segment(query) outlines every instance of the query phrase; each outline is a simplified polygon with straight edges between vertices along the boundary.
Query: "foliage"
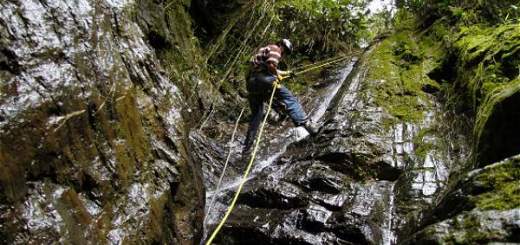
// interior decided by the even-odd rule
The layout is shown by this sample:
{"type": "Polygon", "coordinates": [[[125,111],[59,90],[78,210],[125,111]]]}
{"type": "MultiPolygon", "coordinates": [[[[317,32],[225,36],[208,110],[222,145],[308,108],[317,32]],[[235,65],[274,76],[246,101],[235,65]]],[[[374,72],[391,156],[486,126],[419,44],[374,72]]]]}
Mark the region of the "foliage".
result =
{"type": "Polygon", "coordinates": [[[280,23],[278,32],[282,36],[289,37],[293,39],[298,47],[301,47],[303,51],[308,53],[314,51],[334,52],[338,50],[344,50],[357,45],[361,39],[362,31],[367,28],[365,7],[369,1],[364,0],[285,0],[277,2],[277,13],[280,23]]]}
{"type": "MultiPolygon", "coordinates": [[[[201,44],[206,51],[206,62],[211,72],[214,86],[227,98],[222,102],[236,104],[236,100],[244,100],[245,88],[243,81],[248,69],[248,62],[256,49],[269,43],[273,43],[283,38],[289,38],[294,44],[296,51],[281,63],[281,69],[289,69],[305,61],[313,62],[331,55],[337,55],[337,51],[347,51],[358,46],[359,42],[366,39],[366,19],[362,10],[369,0],[284,0],[280,1],[266,0],[251,0],[240,8],[236,14],[230,14],[226,22],[228,26],[209,41],[201,44]]],[[[301,92],[306,88],[305,82],[288,82],[291,88],[301,92]]],[[[229,110],[221,112],[227,114],[229,110]]]]}
{"type": "Polygon", "coordinates": [[[394,21],[393,23],[394,16],[393,9],[386,8],[379,12],[375,13],[371,13],[368,18],[367,23],[368,23],[368,27],[361,31],[361,37],[365,40],[365,44],[369,44],[371,43],[380,36],[383,36],[389,34],[393,31],[394,27],[394,21]]]}
{"type": "Polygon", "coordinates": [[[520,16],[519,4],[518,0],[397,0],[397,6],[403,9],[407,9],[419,14],[420,18],[428,22],[440,18],[449,18],[453,21],[458,22],[463,22],[468,25],[481,22],[494,23],[499,23],[511,21],[517,21],[520,16]]]}
{"type": "Polygon", "coordinates": [[[472,99],[472,107],[476,112],[475,136],[478,143],[487,122],[497,105],[520,90],[520,61],[518,58],[520,54],[520,26],[516,24],[507,24],[496,27],[474,26],[461,29],[458,40],[453,45],[459,57],[458,82],[459,87],[466,88],[472,99]]]}

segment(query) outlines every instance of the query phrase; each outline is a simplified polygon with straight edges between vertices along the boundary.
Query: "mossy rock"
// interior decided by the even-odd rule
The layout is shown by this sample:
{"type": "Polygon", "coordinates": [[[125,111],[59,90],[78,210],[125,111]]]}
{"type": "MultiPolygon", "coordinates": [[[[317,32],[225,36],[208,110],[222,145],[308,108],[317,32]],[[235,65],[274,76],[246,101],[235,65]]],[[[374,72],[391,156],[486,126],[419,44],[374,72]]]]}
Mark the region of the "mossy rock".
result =
{"type": "Polygon", "coordinates": [[[461,214],[455,217],[429,226],[417,233],[407,240],[401,243],[404,244],[488,244],[494,242],[516,242],[520,241],[518,234],[519,228],[515,224],[520,218],[519,209],[514,210],[500,211],[475,211],[461,214]]]}
{"type": "Polygon", "coordinates": [[[414,235],[407,243],[412,244],[420,243],[437,244],[469,244],[493,242],[519,242],[518,233],[519,226],[514,224],[520,220],[520,155],[516,156],[471,172],[463,179],[443,198],[430,216],[426,219],[430,225],[414,235]]]}
{"type": "Polygon", "coordinates": [[[366,86],[370,86],[374,92],[374,100],[377,105],[386,109],[391,115],[400,120],[410,122],[418,122],[424,118],[424,111],[431,106],[430,101],[430,94],[440,90],[440,85],[435,81],[428,77],[428,73],[432,71],[438,64],[443,54],[440,49],[440,44],[436,43],[428,37],[416,34],[410,31],[402,31],[384,40],[378,45],[374,49],[367,59],[369,70],[367,76],[371,82],[366,86]]]}
{"type": "MultiPolygon", "coordinates": [[[[496,128],[493,118],[498,115],[503,122],[514,120],[515,115],[514,110],[510,112],[509,119],[504,114],[500,115],[500,110],[508,99],[517,96],[520,91],[520,49],[520,24],[503,24],[495,26],[476,25],[461,28],[453,45],[453,49],[458,61],[456,72],[456,85],[465,90],[460,93],[465,97],[470,98],[469,105],[475,111],[475,124],[474,128],[475,150],[484,153],[477,156],[477,160],[481,166],[492,161],[497,161],[520,152],[520,151],[513,151],[502,156],[490,157],[487,149],[488,141],[493,139],[494,135],[501,135],[500,128],[496,128]]],[[[515,137],[514,132],[510,137],[515,137]]]]}
{"type": "Polygon", "coordinates": [[[471,197],[471,201],[475,202],[478,209],[485,210],[505,210],[517,208],[520,208],[520,156],[517,156],[486,167],[471,173],[472,177],[472,185],[481,192],[471,197]]]}

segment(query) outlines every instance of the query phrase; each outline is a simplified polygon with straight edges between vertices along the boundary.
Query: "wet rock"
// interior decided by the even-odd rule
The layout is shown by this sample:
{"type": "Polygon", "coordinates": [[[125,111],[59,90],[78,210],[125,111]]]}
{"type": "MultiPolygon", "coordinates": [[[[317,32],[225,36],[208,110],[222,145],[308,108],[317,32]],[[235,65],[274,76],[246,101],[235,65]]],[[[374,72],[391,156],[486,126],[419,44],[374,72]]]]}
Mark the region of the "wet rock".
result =
{"type": "Polygon", "coordinates": [[[234,142],[230,145],[217,141],[197,132],[190,132],[190,143],[193,157],[196,162],[202,163],[203,170],[206,188],[210,191],[215,190],[218,180],[222,173],[227,156],[231,152],[230,159],[224,180],[228,180],[232,176],[237,176],[236,169],[232,164],[236,162],[240,147],[234,142]]]}
{"type": "Polygon", "coordinates": [[[200,167],[191,158],[185,139],[185,118],[180,114],[185,106],[180,90],[166,77],[152,48],[145,38],[147,33],[133,19],[134,10],[140,6],[134,1],[60,1],[29,1],[1,1],[0,6],[0,76],[2,80],[0,99],[0,206],[0,234],[3,243],[68,243],[82,241],[89,243],[154,243],[193,243],[200,239],[203,211],[204,195],[200,167]]]}
{"type": "Polygon", "coordinates": [[[463,213],[452,218],[432,225],[427,227],[402,244],[462,244],[489,243],[493,242],[502,243],[516,243],[520,242],[520,209],[512,209],[514,210],[500,211],[493,210],[489,211],[480,211],[476,210],[468,213],[463,213]]]}
{"type": "MultiPolygon", "coordinates": [[[[432,208],[446,186],[451,165],[466,157],[464,150],[457,156],[450,156],[451,146],[446,144],[445,133],[453,129],[438,123],[446,118],[442,107],[433,96],[427,94],[418,86],[416,92],[426,94],[416,102],[409,104],[409,110],[417,110],[411,107],[418,105],[426,112],[416,119],[404,118],[387,108],[400,105],[382,105],[373,98],[381,86],[400,86],[400,80],[388,81],[370,74],[379,66],[386,66],[388,61],[377,56],[388,43],[383,43],[365,55],[345,79],[327,109],[315,120],[321,128],[320,134],[290,145],[283,154],[275,158],[274,164],[267,166],[248,181],[241,195],[238,207],[234,210],[219,239],[224,243],[242,244],[256,240],[270,244],[394,244],[415,232],[416,224],[423,222],[425,210],[432,208]]],[[[464,138],[457,133],[452,133],[448,140],[464,143],[464,138]]],[[[423,60],[415,60],[408,68],[422,64],[423,60]]],[[[392,96],[409,96],[401,93],[392,96]]],[[[314,105],[312,101],[307,105],[314,105]]]]}
{"type": "Polygon", "coordinates": [[[240,198],[238,203],[246,205],[250,207],[261,208],[292,209],[306,205],[305,194],[299,187],[293,184],[285,182],[281,182],[271,181],[273,182],[268,182],[262,185],[253,187],[255,189],[250,189],[246,188],[240,198]]]}
{"type": "Polygon", "coordinates": [[[516,156],[488,166],[484,168],[475,170],[469,173],[457,183],[457,185],[446,194],[432,212],[428,216],[425,220],[425,224],[432,224],[440,221],[447,220],[462,213],[471,212],[477,212],[480,210],[512,210],[518,213],[518,207],[520,204],[520,196],[518,195],[520,172],[520,156],[516,156]]]}

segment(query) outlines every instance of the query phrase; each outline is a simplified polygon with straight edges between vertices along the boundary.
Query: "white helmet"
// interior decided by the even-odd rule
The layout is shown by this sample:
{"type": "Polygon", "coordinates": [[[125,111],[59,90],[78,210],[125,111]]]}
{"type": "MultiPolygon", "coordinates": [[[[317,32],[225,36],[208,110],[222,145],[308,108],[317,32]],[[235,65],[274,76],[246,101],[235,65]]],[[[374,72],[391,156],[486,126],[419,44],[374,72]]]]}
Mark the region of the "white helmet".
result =
{"type": "Polygon", "coordinates": [[[285,49],[287,53],[291,53],[293,50],[293,46],[291,42],[289,41],[291,40],[286,39],[282,39],[279,43],[280,46],[284,47],[284,49],[285,49]]]}

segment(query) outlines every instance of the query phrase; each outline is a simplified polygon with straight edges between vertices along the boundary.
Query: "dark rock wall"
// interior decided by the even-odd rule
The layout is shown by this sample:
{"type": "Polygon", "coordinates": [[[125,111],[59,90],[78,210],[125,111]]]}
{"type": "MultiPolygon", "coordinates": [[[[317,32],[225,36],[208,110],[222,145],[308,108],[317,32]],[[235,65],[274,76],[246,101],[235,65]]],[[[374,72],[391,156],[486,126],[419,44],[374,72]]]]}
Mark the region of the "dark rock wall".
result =
{"type": "Polygon", "coordinates": [[[83,241],[87,243],[167,243],[192,244],[200,240],[204,198],[204,191],[199,165],[191,160],[186,137],[188,130],[182,112],[186,106],[180,91],[163,71],[153,48],[160,41],[150,42],[151,31],[140,27],[134,20],[140,7],[148,7],[132,1],[62,1],[15,0],[0,2],[0,183],[0,235],[2,243],[71,243],[83,241]]]}
{"type": "MultiPolygon", "coordinates": [[[[241,148],[239,143],[224,145],[233,127],[228,114],[224,120],[209,112],[226,101],[211,80],[218,76],[208,71],[206,51],[217,52],[222,43],[210,44],[233,19],[252,2],[240,1],[172,0],[136,1],[102,0],[3,0],[0,8],[0,243],[155,243],[194,244],[203,237],[205,187],[214,188],[228,150],[241,148]],[[206,122],[206,130],[194,130],[206,122]]],[[[217,240],[223,244],[393,244],[397,243],[468,244],[494,242],[519,242],[519,209],[518,122],[518,25],[505,24],[497,28],[467,27],[455,41],[434,23],[427,33],[418,34],[412,29],[402,29],[378,43],[362,56],[341,87],[330,90],[326,82],[313,88],[313,96],[300,95],[307,111],[323,113],[314,117],[321,128],[320,135],[286,146],[291,136],[287,123],[274,123],[266,133],[269,138],[259,157],[266,160],[246,185],[234,211],[217,240]],[[451,97],[444,95],[448,83],[462,94],[451,97]],[[448,53],[435,35],[444,37],[444,43],[453,42],[448,53]],[[463,104],[462,111],[452,110],[452,104],[463,104]],[[333,91],[332,103],[326,96],[333,91]],[[327,101],[325,108],[318,108],[323,101],[327,101]]],[[[207,226],[211,228],[227,205],[244,165],[238,154],[232,154],[226,187],[207,226]]],[[[237,139],[242,140],[245,122],[239,129],[237,139]]],[[[245,45],[239,53],[254,49],[245,45]]],[[[221,65],[218,56],[211,61],[221,65]]]]}
{"type": "MultiPolygon", "coordinates": [[[[245,244],[257,241],[268,244],[394,244],[410,235],[423,218],[423,211],[433,207],[447,186],[450,170],[467,158],[467,143],[463,134],[457,131],[449,133],[452,129],[440,122],[449,122],[449,116],[433,93],[438,90],[426,89],[435,86],[436,82],[426,78],[426,74],[435,67],[437,56],[421,57],[411,62],[392,51],[402,46],[408,47],[402,52],[415,52],[411,42],[414,37],[411,32],[389,38],[377,44],[362,57],[335,96],[324,117],[317,122],[321,125],[321,134],[290,146],[286,152],[260,174],[248,182],[239,200],[238,208],[234,211],[221,236],[222,244],[230,243],[245,244]],[[461,143],[459,155],[450,154],[454,148],[446,142],[461,143]]],[[[309,112],[315,108],[306,108],[309,112]]]]}
{"type": "Polygon", "coordinates": [[[220,32],[226,28],[230,20],[236,14],[238,9],[244,5],[252,4],[256,1],[240,0],[193,0],[190,6],[190,12],[196,24],[196,35],[206,42],[214,38],[221,33],[220,32]]]}
{"type": "MultiPolygon", "coordinates": [[[[440,26],[432,26],[431,32],[418,34],[413,28],[400,30],[378,43],[364,54],[335,96],[324,117],[317,120],[322,129],[319,135],[291,145],[269,164],[267,156],[279,150],[273,139],[286,136],[271,129],[266,136],[265,150],[256,164],[266,166],[247,182],[235,208],[218,239],[221,244],[368,244],[469,244],[495,242],[518,242],[519,207],[518,146],[516,125],[518,113],[513,108],[518,96],[518,75],[504,76],[503,69],[519,60],[510,56],[518,51],[516,27],[509,24],[496,29],[468,29],[456,39],[456,51],[445,50],[444,43],[436,40],[440,26]],[[507,63],[503,65],[483,66],[506,56],[507,63]],[[483,40],[497,40],[507,38],[499,45],[491,45],[483,40]]],[[[219,197],[226,203],[238,182],[233,179],[219,197]]],[[[306,111],[313,111],[315,103],[306,103],[306,111]]],[[[312,98],[320,97],[317,91],[312,98]]]]}

